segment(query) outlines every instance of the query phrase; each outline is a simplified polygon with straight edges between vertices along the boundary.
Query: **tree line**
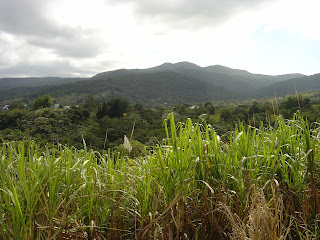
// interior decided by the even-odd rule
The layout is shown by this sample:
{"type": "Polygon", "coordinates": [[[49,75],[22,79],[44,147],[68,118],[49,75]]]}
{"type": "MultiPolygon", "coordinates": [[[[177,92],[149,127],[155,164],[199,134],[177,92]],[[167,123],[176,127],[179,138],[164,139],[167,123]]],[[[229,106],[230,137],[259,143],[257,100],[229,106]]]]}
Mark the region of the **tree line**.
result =
{"type": "Polygon", "coordinates": [[[100,102],[92,95],[88,96],[82,104],[68,108],[52,108],[52,99],[50,95],[46,94],[35,100],[30,108],[26,109],[24,105],[18,102],[11,102],[8,111],[0,112],[0,141],[5,142],[25,139],[34,140],[43,146],[47,144],[61,144],[83,148],[83,140],[91,149],[102,151],[111,148],[118,148],[123,151],[122,145],[124,141],[124,136],[128,137],[129,141],[135,144],[137,148],[136,153],[141,152],[142,146],[150,146],[158,144],[166,137],[163,126],[163,122],[168,113],[174,112],[177,120],[183,122],[189,117],[195,122],[201,122],[212,125],[219,134],[223,135],[241,121],[245,124],[258,127],[261,123],[273,125],[279,114],[289,119],[299,109],[304,117],[308,117],[310,121],[316,121],[318,117],[319,107],[316,102],[312,102],[309,98],[290,96],[280,103],[270,102],[260,102],[254,101],[248,105],[226,106],[219,106],[209,102],[192,105],[186,104],[155,108],[146,108],[140,103],[132,105],[127,101],[121,98],[114,98],[108,101],[104,100],[100,102]]]}

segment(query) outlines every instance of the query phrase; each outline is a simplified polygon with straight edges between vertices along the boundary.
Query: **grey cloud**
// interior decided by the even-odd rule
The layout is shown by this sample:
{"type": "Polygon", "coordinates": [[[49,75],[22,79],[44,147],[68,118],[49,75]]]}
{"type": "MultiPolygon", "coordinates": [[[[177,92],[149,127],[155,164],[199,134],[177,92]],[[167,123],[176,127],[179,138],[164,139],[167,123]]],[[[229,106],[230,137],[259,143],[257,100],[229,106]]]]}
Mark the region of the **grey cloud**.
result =
{"type": "Polygon", "coordinates": [[[45,14],[46,0],[0,0],[0,31],[12,34],[13,35],[21,37],[28,43],[32,45],[53,50],[53,52],[60,56],[67,57],[85,58],[95,56],[99,53],[99,47],[101,43],[99,40],[94,38],[94,32],[88,29],[81,29],[62,26],[57,25],[54,21],[50,20],[45,14]],[[88,38],[83,38],[83,36],[93,36],[88,38]]]}
{"type": "Polygon", "coordinates": [[[32,38],[28,42],[32,45],[49,49],[52,49],[57,55],[77,58],[81,58],[94,57],[99,53],[100,49],[100,45],[99,41],[93,38],[84,39],[79,36],[79,38],[62,39],[57,38],[51,39],[32,38]]]}
{"type": "Polygon", "coordinates": [[[155,0],[105,0],[114,4],[129,3],[134,4],[137,14],[151,18],[158,18],[165,22],[176,25],[187,24],[191,25],[196,25],[200,23],[208,23],[214,25],[218,24],[226,20],[234,14],[241,11],[254,8],[263,4],[269,4],[276,0],[165,0],[161,1],[155,0]]]}
{"type": "Polygon", "coordinates": [[[41,34],[42,36],[53,37],[58,35],[62,36],[66,36],[70,35],[67,29],[57,26],[53,23],[47,18],[43,14],[45,10],[46,0],[0,0],[0,30],[13,34],[24,35],[26,36],[31,35],[37,35],[41,34]]]}
{"type": "Polygon", "coordinates": [[[30,76],[38,77],[53,76],[64,77],[87,76],[91,76],[96,73],[94,72],[73,67],[70,62],[66,61],[49,61],[45,62],[37,63],[34,64],[27,62],[20,63],[13,66],[7,67],[0,67],[0,78],[9,77],[21,77],[30,76]]]}
{"type": "Polygon", "coordinates": [[[8,65],[8,62],[6,58],[0,58],[0,70],[2,66],[3,67],[8,65]]]}

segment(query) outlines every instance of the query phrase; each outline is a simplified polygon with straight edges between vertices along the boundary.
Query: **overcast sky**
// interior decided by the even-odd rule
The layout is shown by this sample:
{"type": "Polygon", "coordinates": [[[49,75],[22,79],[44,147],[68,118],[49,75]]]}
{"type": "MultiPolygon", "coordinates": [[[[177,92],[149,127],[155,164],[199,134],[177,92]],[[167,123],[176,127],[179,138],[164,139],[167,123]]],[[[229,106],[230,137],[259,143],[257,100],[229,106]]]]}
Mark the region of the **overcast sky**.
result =
{"type": "Polygon", "coordinates": [[[68,77],[72,76],[85,77],[101,72],[121,68],[146,68],[169,62],[189,61],[202,66],[219,64],[233,68],[244,69],[254,73],[272,74],[301,73],[310,75],[320,72],[320,0],[314,0],[50,0],[0,0],[0,77],[55,76],[68,77]]]}

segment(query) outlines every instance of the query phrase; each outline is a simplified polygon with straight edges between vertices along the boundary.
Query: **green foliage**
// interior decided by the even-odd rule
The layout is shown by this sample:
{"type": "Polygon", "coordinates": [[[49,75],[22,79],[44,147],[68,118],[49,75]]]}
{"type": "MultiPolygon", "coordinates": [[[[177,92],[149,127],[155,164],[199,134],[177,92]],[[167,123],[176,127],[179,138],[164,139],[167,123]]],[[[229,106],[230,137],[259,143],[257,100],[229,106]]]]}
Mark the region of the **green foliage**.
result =
{"type": "Polygon", "coordinates": [[[24,109],[24,107],[21,103],[17,101],[12,101],[14,102],[10,103],[9,108],[10,110],[17,109],[24,109]]]}
{"type": "Polygon", "coordinates": [[[198,116],[202,114],[206,114],[207,112],[207,110],[201,103],[195,110],[196,115],[198,116]]]}
{"type": "Polygon", "coordinates": [[[282,115],[286,118],[291,118],[297,110],[309,110],[311,107],[311,99],[309,98],[302,98],[301,94],[297,96],[291,96],[287,97],[285,101],[283,101],[280,105],[280,111],[282,115]]]}
{"type": "Polygon", "coordinates": [[[205,102],[205,107],[210,115],[214,115],[215,113],[215,109],[213,105],[211,104],[213,103],[208,102],[206,104],[205,102]]]}
{"type": "Polygon", "coordinates": [[[138,103],[137,102],[134,106],[134,107],[138,112],[142,111],[144,107],[143,106],[142,104],[138,103]]]}
{"type": "Polygon", "coordinates": [[[156,123],[160,118],[161,120],[161,117],[160,112],[157,112],[150,109],[145,109],[140,112],[141,117],[149,123],[152,124],[156,123]]]}
{"type": "Polygon", "coordinates": [[[109,109],[105,101],[103,101],[102,105],[100,105],[98,106],[98,110],[96,114],[96,117],[99,119],[104,118],[102,117],[108,116],[109,112],[109,109]]]}
{"type": "Polygon", "coordinates": [[[18,109],[14,109],[10,111],[5,113],[0,113],[0,129],[2,130],[8,128],[19,128],[22,130],[23,130],[22,123],[23,121],[29,119],[31,116],[32,118],[32,113],[30,111],[18,109]]]}
{"type": "Polygon", "coordinates": [[[96,100],[93,95],[88,95],[86,99],[82,105],[82,107],[90,111],[91,112],[93,112],[97,110],[98,109],[98,105],[99,105],[97,101],[96,100]]]}
{"type": "MultiPolygon", "coordinates": [[[[126,108],[126,111],[129,111],[126,117],[121,116],[120,118],[111,118],[107,116],[97,119],[94,114],[90,114],[89,110],[81,107],[72,107],[69,109],[57,109],[45,108],[34,111],[16,109],[0,113],[0,136],[2,142],[14,140],[20,140],[24,138],[32,139],[42,146],[46,145],[48,142],[57,144],[58,143],[72,145],[80,148],[82,144],[82,138],[84,138],[92,148],[101,151],[104,149],[116,147],[122,143],[124,135],[130,136],[134,127],[134,139],[143,143],[147,143],[151,138],[161,141],[164,136],[162,125],[161,111],[148,109],[141,110],[141,115],[133,108],[126,108]]],[[[107,106],[108,103],[102,105],[107,106]]]]}
{"type": "Polygon", "coordinates": [[[226,109],[222,111],[220,115],[220,117],[223,121],[228,122],[232,121],[233,119],[232,113],[230,109],[226,109]]]}
{"type": "Polygon", "coordinates": [[[250,109],[248,113],[246,110],[247,106],[237,106],[232,112],[233,117],[238,121],[240,120],[242,122],[247,122],[249,114],[250,114],[250,109]]]}
{"type": "Polygon", "coordinates": [[[293,108],[297,110],[301,107],[300,105],[300,101],[302,105],[301,97],[289,96],[291,97],[288,97],[285,101],[281,103],[280,108],[285,109],[291,109],[293,108]]]}
{"type": "MultiPolygon", "coordinates": [[[[190,118],[185,122],[176,123],[172,113],[164,122],[166,138],[163,143],[155,146],[149,151],[143,150],[144,156],[135,158],[118,148],[125,156],[110,150],[101,153],[91,150],[84,140],[82,150],[62,146],[48,144],[46,148],[41,148],[32,141],[13,142],[2,144],[0,148],[0,171],[5,174],[0,174],[0,239],[183,239],[274,239],[319,239],[319,221],[320,151],[319,126],[310,124],[297,114],[290,121],[278,116],[274,127],[260,125],[259,129],[239,123],[228,136],[228,140],[221,140],[213,128],[205,124],[193,123],[190,118]]],[[[45,109],[39,114],[43,117],[59,117],[50,109],[45,109]]],[[[141,143],[130,140],[132,147],[137,144],[137,149],[145,149],[141,143]]]]}
{"type": "Polygon", "coordinates": [[[123,115],[126,111],[129,105],[129,103],[121,98],[113,98],[109,103],[108,101],[109,113],[109,117],[112,118],[118,117],[123,117],[123,115]]]}
{"type": "Polygon", "coordinates": [[[66,112],[68,117],[71,121],[73,123],[80,123],[84,121],[89,118],[90,114],[89,110],[77,107],[72,107],[71,109],[67,109],[66,112]]]}
{"type": "Polygon", "coordinates": [[[52,103],[52,100],[50,95],[49,94],[45,94],[47,95],[44,95],[40,97],[36,100],[35,101],[32,106],[33,111],[34,110],[37,110],[41,108],[47,108],[51,107],[52,103]]]}
{"type": "MultiPolygon", "coordinates": [[[[0,112],[0,137],[2,142],[14,140],[20,140],[24,138],[35,140],[41,146],[45,146],[48,142],[57,144],[60,143],[81,148],[82,144],[82,139],[85,139],[91,148],[100,152],[109,148],[113,149],[122,144],[124,135],[130,136],[134,139],[144,144],[152,146],[162,142],[165,137],[163,129],[163,118],[166,114],[173,110],[172,107],[153,109],[146,108],[137,104],[133,106],[129,106],[125,100],[119,99],[114,99],[107,102],[103,101],[95,112],[90,112],[88,108],[74,106],[69,109],[53,109],[45,108],[34,111],[18,108],[8,111],[0,112]],[[110,118],[110,110],[111,105],[115,110],[120,108],[120,112],[116,117],[110,118]]],[[[295,104],[291,109],[285,109],[286,101],[293,102],[297,98],[290,98],[278,104],[267,102],[255,102],[246,105],[230,106],[217,106],[210,102],[199,104],[194,108],[190,108],[189,104],[178,105],[174,106],[175,118],[181,121],[187,121],[188,118],[195,122],[205,122],[212,125],[219,134],[223,135],[227,132],[233,129],[235,124],[242,122],[246,125],[250,125],[259,128],[261,123],[265,126],[269,125],[274,126],[277,116],[275,113],[280,113],[284,118],[291,118],[297,109],[295,104]],[[208,112],[213,109],[218,113],[213,115],[208,112]]],[[[318,121],[320,107],[307,98],[301,98],[301,115],[311,121],[318,121]]]]}
{"type": "Polygon", "coordinates": [[[179,105],[175,107],[176,110],[179,114],[184,115],[187,113],[187,106],[185,105],[179,105]]]}
{"type": "Polygon", "coordinates": [[[264,111],[262,106],[256,101],[255,100],[252,104],[251,109],[250,107],[249,114],[251,115],[259,113],[264,111]]]}
{"type": "Polygon", "coordinates": [[[0,143],[4,143],[12,141],[21,141],[27,138],[26,134],[22,131],[18,129],[14,129],[8,128],[4,130],[0,130],[0,143]]]}
{"type": "Polygon", "coordinates": [[[311,99],[309,98],[302,98],[301,95],[297,95],[299,96],[291,96],[287,97],[285,101],[281,103],[280,108],[283,109],[293,109],[297,110],[303,108],[310,108],[311,104],[311,99]]]}

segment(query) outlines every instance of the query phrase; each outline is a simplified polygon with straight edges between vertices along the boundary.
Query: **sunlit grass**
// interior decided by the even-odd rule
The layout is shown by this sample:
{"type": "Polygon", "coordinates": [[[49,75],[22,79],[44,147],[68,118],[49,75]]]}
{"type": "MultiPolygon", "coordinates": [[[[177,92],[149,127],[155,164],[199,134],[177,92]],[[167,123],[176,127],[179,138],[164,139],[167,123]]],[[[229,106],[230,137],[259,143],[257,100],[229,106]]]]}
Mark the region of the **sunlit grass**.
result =
{"type": "Polygon", "coordinates": [[[83,151],[61,146],[39,149],[35,143],[27,141],[3,144],[0,153],[0,209],[0,239],[7,239],[319,239],[319,159],[319,129],[317,124],[311,125],[297,114],[291,121],[279,117],[274,127],[259,126],[259,128],[247,127],[240,123],[235,128],[233,132],[221,140],[212,127],[205,124],[195,124],[189,121],[176,124],[171,114],[163,124],[168,137],[162,144],[154,147],[150,153],[140,158],[130,159],[110,150],[102,154],[87,149],[84,142],[83,151]]]}

